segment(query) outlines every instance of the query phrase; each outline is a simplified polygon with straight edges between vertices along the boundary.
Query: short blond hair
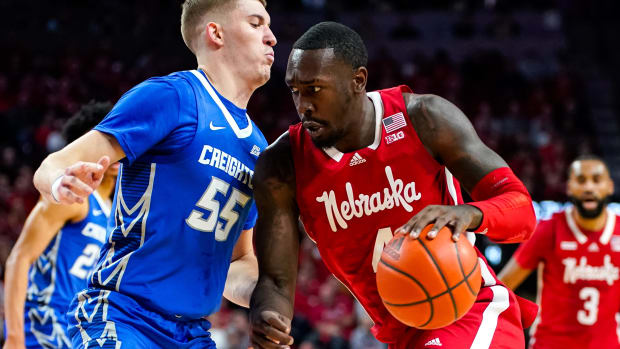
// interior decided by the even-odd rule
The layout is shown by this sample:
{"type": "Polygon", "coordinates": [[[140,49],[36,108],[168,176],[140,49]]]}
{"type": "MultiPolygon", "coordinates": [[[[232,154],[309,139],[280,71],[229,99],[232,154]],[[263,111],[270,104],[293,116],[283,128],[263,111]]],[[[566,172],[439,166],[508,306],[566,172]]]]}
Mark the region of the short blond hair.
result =
{"type": "MultiPolygon", "coordinates": [[[[204,30],[200,26],[201,22],[206,14],[231,7],[239,0],[185,0],[182,5],[181,24],[181,31],[183,39],[186,45],[191,51],[195,53],[195,48],[194,46],[196,38],[200,36],[200,33],[204,30]]],[[[266,0],[256,0],[266,7],[266,0]]]]}

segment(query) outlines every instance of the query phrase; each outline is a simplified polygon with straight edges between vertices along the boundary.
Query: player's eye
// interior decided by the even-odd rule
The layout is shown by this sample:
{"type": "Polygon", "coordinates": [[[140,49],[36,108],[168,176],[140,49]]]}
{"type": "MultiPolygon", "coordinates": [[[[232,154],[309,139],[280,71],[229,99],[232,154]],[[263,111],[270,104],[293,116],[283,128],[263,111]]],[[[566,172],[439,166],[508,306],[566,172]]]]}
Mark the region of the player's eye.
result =
{"type": "Polygon", "coordinates": [[[314,93],[318,93],[321,89],[321,87],[315,86],[310,86],[310,90],[314,93]]]}
{"type": "Polygon", "coordinates": [[[295,94],[299,93],[299,89],[295,87],[290,87],[290,90],[292,94],[295,94]]]}
{"type": "Polygon", "coordinates": [[[259,23],[250,23],[253,28],[257,28],[261,26],[260,25],[259,23]]]}

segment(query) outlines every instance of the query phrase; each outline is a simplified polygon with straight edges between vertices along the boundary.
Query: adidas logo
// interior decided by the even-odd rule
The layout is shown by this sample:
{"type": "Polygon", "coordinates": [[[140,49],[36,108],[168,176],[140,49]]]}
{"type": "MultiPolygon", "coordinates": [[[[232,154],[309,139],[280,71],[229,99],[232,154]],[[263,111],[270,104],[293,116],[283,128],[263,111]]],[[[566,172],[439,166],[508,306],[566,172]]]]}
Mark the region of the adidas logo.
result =
{"type": "Polygon", "coordinates": [[[599,252],[599,248],[596,242],[592,242],[588,247],[588,251],[591,252],[599,252]]]}
{"type": "Polygon", "coordinates": [[[442,346],[442,344],[439,339],[440,338],[434,338],[426,343],[425,346],[442,346]]]}
{"type": "Polygon", "coordinates": [[[354,166],[359,164],[364,163],[367,161],[358,154],[359,153],[355,153],[351,160],[349,164],[349,166],[354,166]]]}

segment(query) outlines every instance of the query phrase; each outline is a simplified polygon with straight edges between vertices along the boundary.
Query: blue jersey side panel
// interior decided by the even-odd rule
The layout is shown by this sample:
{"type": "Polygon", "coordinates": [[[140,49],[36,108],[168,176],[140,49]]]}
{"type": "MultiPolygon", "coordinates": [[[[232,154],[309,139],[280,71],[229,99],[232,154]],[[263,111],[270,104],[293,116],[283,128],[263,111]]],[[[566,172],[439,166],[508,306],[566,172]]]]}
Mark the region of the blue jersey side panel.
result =
{"type": "Polygon", "coordinates": [[[75,294],[84,288],[99,256],[100,247],[105,241],[107,218],[110,209],[104,206],[100,199],[94,194],[89,197],[89,212],[87,217],[79,222],[65,224],[39,257],[34,262],[29,272],[29,280],[25,310],[26,345],[38,347],[48,344],[61,347],[69,343],[65,333],[67,324],[65,317],[69,304],[75,294]]]}
{"type": "MultiPolygon", "coordinates": [[[[218,310],[233,248],[242,230],[251,228],[256,220],[251,184],[254,166],[259,154],[267,145],[265,138],[243,110],[235,107],[218,95],[202,74],[195,71],[175,73],[161,79],[174,86],[180,109],[167,111],[181,120],[195,119],[195,125],[181,123],[158,143],[174,146],[169,138],[186,133],[193,127],[195,135],[191,142],[173,152],[145,150],[133,160],[125,159],[121,167],[112,210],[115,219],[110,221],[108,239],[102,250],[101,258],[90,280],[89,287],[119,292],[134,299],[145,309],[184,319],[198,319],[218,310]]],[[[124,133],[123,124],[120,116],[113,131],[100,129],[115,135],[124,133]]],[[[123,147],[143,149],[128,142],[123,147]]],[[[134,118],[148,120],[150,115],[141,115],[134,118]]],[[[137,128],[134,119],[128,127],[137,128]]],[[[178,138],[176,142],[186,142],[185,138],[178,138]]],[[[135,113],[142,109],[133,107],[135,113]]]]}

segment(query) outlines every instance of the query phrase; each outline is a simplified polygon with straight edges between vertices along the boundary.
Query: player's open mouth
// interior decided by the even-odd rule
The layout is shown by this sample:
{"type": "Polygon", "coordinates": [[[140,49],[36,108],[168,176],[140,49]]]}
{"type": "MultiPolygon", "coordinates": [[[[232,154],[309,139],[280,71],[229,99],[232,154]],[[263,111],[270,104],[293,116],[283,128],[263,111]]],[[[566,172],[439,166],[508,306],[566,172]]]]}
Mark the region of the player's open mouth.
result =
{"type": "Polygon", "coordinates": [[[598,202],[597,200],[589,199],[585,199],[587,200],[583,200],[582,203],[583,208],[587,209],[588,210],[593,210],[597,208],[598,206],[598,202]]]}

